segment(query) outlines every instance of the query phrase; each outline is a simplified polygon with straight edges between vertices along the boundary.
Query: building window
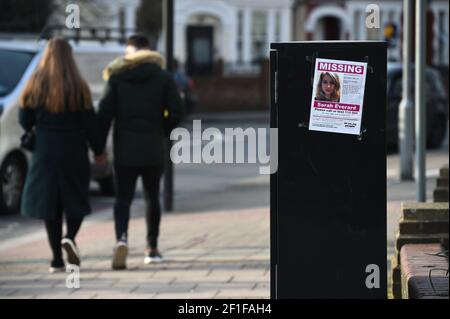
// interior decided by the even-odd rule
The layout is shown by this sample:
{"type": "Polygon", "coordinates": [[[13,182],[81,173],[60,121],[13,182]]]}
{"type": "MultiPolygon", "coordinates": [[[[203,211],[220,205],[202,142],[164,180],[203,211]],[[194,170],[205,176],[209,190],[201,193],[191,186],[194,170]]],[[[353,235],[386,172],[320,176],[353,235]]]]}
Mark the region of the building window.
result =
{"type": "Polygon", "coordinates": [[[275,15],[275,42],[281,42],[281,18],[280,13],[278,10],[275,15]]]}
{"type": "Polygon", "coordinates": [[[392,23],[396,23],[398,21],[395,21],[395,11],[390,11],[388,17],[389,22],[388,20],[388,22],[392,23]]]}
{"type": "Polygon", "coordinates": [[[126,18],[125,11],[125,7],[124,9],[123,7],[119,9],[119,28],[124,29],[126,25],[125,22],[126,18]]]}
{"type": "Polygon", "coordinates": [[[259,11],[254,11],[252,14],[252,62],[255,63],[259,62],[262,59],[266,57],[267,36],[266,32],[267,28],[267,13],[259,11]]]}
{"type": "Polygon", "coordinates": [[[238,27],[237,34],[237,54],[238,62],[241,63],[243,62],[243,12],[240,10],[238,13],[238,22],[237,29],[238,27]]]}
{"type": "Polygon", "coordinates": [[[361,19],[360,21],[361,16],[361,12],[358,10],[354,12],[354,39],[356,40],[360,40],[362,39],[361,30],[361,24],[360,26],[361,19]]]}

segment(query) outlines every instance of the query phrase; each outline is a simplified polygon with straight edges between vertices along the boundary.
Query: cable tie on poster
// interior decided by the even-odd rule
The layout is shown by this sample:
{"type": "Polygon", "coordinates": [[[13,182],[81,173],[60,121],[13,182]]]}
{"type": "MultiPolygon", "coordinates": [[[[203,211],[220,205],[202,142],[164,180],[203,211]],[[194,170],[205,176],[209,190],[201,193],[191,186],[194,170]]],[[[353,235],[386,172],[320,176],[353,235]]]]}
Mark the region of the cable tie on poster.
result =
{"type": "Polygon", "coordinates": [[[309,122],[300,122],[298,125],[299,128],[305,128],[309,129],[309,122]]]}
{"type": "Polygon", "coordinates": [[[369,63],[369,57],[367,56],[364,57],[364,62],[367,63],[367,71],[371,73],[372,74],[374,73],[374,69],[369,63]]]}
{"type": "Polygon", "coordinates": [[[357,137],[358,142],[359,141],[362,141],[363,136],[367,131],[367,129],[365,128],[363,128],[360,133],[357,137]]]}

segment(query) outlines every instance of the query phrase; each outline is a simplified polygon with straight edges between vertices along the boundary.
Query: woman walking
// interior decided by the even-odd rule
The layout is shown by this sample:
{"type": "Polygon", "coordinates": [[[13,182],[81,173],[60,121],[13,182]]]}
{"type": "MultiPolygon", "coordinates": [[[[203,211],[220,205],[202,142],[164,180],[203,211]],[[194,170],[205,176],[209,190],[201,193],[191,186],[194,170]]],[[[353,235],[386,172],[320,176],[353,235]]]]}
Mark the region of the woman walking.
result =
{"type": "Polygon", "coordinates": [[[69,43],[60,38],[54,38],[49,41],[39,65],[27,84],[21,98],[21,107],[19,111],[19,122],[26,132],[34,132],[35,139],[31,162],[24,188],[21,211],[23,215],[44,220],[50,246],[53,256],[50,266],[50,272],[65,271],[65,266],[62,256],[62,247],[66,251],[69,264],[80,265],[79,251],[75,243],[75,238],[85,216],[91,212],[88,200],[88,190],[90,179],[90,166],[88,154],[88,143],[96,156],[96,161],[105,161],[105,156],[98,136],[95,114],[89,89],[78,70],[69,43]],[[66,235],[62,237],[63,211],[66,217],[67,231],[66,235]]]}

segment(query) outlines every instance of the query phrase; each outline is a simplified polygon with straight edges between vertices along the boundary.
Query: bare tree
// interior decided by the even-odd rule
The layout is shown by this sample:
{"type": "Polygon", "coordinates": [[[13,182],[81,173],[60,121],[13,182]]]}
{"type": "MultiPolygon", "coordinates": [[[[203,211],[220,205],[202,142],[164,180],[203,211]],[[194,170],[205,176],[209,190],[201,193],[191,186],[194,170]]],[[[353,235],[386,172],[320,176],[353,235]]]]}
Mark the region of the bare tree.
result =
{"type": "Polygon", "coordinates": [[[160,33],[162,28],[162,0],[141,0],[141,3],[137,12],[136,21],[137,29],[145,34],[150,38],[151,45],[153,48],[157,46],[156,45],[160,33]]]}

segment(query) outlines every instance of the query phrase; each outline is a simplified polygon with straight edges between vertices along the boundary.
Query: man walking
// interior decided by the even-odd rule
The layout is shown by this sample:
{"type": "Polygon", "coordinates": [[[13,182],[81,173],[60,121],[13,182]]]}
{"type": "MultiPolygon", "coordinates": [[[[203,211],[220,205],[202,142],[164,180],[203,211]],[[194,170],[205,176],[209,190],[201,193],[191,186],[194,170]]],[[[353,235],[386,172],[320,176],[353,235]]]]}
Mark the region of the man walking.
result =
{"type": "Polygon", "coordinates": [[[149,41],[144,35],[132,35],[127,41],[125,56],[114,61],[106,68],[103,75],[107,83],[104,94],[99,104],[98,117],[102,133],[103,141],[105,145],[112,121],[114,121],[114,164],[117,193],[114,209],[115,232],[117,241],[114,247],[112,266],[114,270],[126,268],[126,259],[128,252],[128,226],[130,215],[130,206],[133,199],[138,176],[142,176],[146,205],[147,247],[144,260],[146,264],[162,261],[162,256],[158,248],[158,241],[161,212],[159,200],[159,186],[167,150],[165,139],[165,132],[179,123],[184,113],[181,99],[177,87],[169,73],[163,70],[164,60],[160,54],[149,49],[149,41]]]}

